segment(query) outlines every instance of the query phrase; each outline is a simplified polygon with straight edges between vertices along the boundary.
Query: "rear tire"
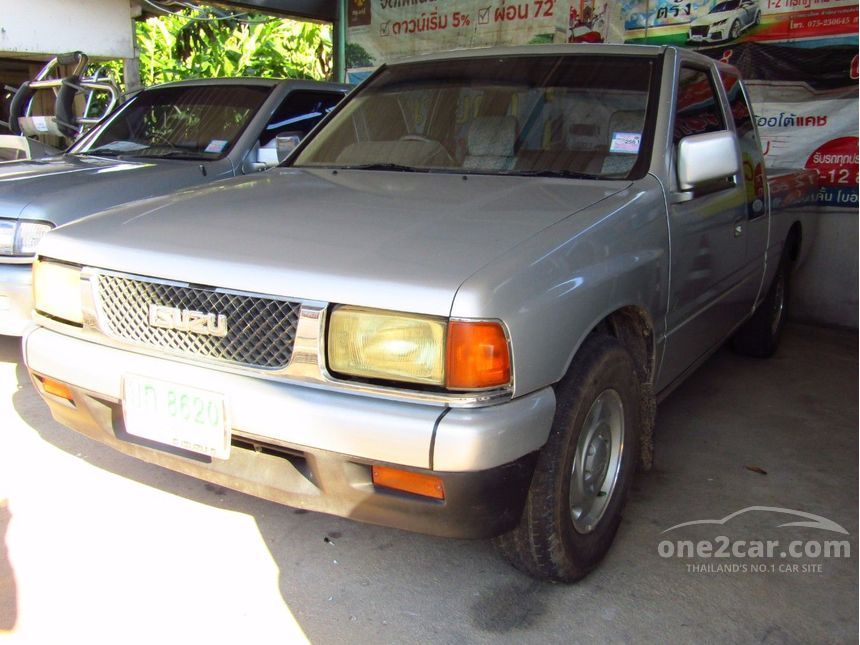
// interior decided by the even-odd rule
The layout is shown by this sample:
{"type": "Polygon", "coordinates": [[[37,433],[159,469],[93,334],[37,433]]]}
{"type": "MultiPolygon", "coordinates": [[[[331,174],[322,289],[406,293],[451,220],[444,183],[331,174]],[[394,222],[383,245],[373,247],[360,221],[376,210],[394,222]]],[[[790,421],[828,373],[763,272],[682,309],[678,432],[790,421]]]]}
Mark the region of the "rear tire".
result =
{"type": "Polygon", "coordinates": [[[769,358],[776,352],[788,314],[790,287],[790,277],[792,265],[788,254],[784,254],[767,294],[751,318],[736,331],[732,339],[732,348],[740,354],[760,358],[769,358]]]}
{"type": "Polygon", "coordinates": [[[640,418],[640,385],[633,360],[628,351],[613,337],[599,335],[588,338],[577,354],[567,376],[556,386],[557,408],[549,439],[540,453],[519,526],[495,540],[500,552],[513,566],[534,577],[556,581],[571,582],[581,579],[595,567],[608,551],[621,521],[621,514],[638,461],[640,418]]]}

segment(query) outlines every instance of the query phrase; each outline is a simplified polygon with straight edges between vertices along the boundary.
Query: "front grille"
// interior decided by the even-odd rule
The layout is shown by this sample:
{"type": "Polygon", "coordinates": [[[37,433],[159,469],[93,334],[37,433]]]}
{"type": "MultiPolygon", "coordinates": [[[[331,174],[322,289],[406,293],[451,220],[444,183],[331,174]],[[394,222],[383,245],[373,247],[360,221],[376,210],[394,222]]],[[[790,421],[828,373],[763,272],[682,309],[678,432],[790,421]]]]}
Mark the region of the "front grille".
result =
{"type": "Polygon", "coordinates": [[[709,30],[709,26],[696,26],[691,28],[691,35],[696,36],[707,37],[709,30]]]}
{"type": "Polygon", "coordinates": [[[300,303],[264,297],[229,293],[208,288],[194,287],[105,274],[100,274],[97,279],[102,323],[108,333],[120,339],[170,352],[226,362],[243,366],[268,369],[282,369],[290,363],[300,308],[300,303]],[[227,316],[227,333],[222,337],[152,326],[149,322],[149,308],[151,304],[227,316]]]}

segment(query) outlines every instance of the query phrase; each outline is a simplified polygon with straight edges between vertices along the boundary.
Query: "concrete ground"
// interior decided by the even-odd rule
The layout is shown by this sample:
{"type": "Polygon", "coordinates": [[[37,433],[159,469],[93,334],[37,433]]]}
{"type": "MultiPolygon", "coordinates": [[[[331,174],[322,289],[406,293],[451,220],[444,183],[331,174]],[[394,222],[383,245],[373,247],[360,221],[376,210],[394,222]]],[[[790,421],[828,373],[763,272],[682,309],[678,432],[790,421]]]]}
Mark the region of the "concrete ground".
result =
{"type": "Polygon", "coordinates": [[[497,557],[489,543],[436,539],[291,509],[212,486],[120,455],[52,422],[28,381],[15,339],[0,338],[0,501],[0,568],[0,630],[12,643],[290,642],[475,643],[498,642],[857,642],[858,634],[858,362],[856,333],[790,326],[778,355],[768,361],[749,360],[722,350],[659,407],[656,469],[638,478],[616,541],[604,564],[580,584],[569,586],[538,583],[512,570],[497,557]],[[685,542],[718,548],[727,541],[739,554],[756,541],[780,541],[772,557],[662,557],[685,542]],[[742,513],[723,523],[666,529],[688,521],[721,518],[751,506],[783,508],[822,516],[825,520],[760,509],[742,513]],[[851,556],[826,558],[816,552],[846,540],[851,556]],[[781,557],[791,542],[811,557],[781,557]]]}

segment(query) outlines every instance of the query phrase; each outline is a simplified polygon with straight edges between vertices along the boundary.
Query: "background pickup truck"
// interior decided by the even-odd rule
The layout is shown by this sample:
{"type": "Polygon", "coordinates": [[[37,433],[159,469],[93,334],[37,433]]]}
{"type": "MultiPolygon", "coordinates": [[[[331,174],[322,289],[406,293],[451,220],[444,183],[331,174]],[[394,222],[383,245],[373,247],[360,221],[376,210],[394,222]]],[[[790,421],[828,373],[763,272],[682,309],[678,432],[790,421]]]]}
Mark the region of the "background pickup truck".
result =
{"type": "Polygon", "coordinates": [[[218,79],[169,83],[140,91],[76,143],[63,155],[28,161],[0,163],[0,334],[20,335],[31,320],[31,266],[38,241],[49,229],[98,211],[133,200],[162,195],[183,188],[269,168],[279,163],[278,144],[282,147],[280,159],[285,156],[285,146],[295,145],[345,94],[349,86],[308,81],[261,79],[218,79]]]}
{"type": "MultiPolygon", "coordinates": [[[[738,350],[762,357],[775,352],[786,314],[790,281],[806,233],[790,209],[773,212],[759,141],[742,83],[736,69],[675,48],[577,45],[460,52],[383,66],[296,150],[281,169],[123,207],[51,232],[42,242],[34,274],[38,326],[24,338],[24,355],[33,380],[59,422],[130,455],[285,504],[442,536],[494,538],[512,564],[537,577],[573,582],[594,567],[611,545],[637,463],[650,464],[656,403],[729,337],[738,350]]],[[[800,204],[815,192],[814,176],[801,172],[780,175],[781,200],[800,204]]]]}

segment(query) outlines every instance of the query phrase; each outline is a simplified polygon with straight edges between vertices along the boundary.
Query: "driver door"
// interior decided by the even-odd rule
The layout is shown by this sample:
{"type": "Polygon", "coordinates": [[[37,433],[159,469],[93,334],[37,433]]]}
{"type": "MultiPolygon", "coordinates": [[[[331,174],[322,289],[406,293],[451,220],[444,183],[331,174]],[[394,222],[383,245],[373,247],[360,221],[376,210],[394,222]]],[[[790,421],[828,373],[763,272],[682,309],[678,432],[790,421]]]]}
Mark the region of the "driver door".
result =
{"type": "MultiPolygon", "coordinates": [[[[667,316],[667,347],[661,372],[661,388],[671,383],[726,338],[749,309],[749,295],[745,286],[746,243],[746,199],[742,181],[735,177],[689,193],[670,192],[669,218],[671,246],[671,274],[669,310],[667,316]]],[[[676,95],[673,138],[673,153],[677,155],[677,145],[685,136],[729,130],[719,97],[713,69],[685,64],[681,69],[676,95]]]]}

